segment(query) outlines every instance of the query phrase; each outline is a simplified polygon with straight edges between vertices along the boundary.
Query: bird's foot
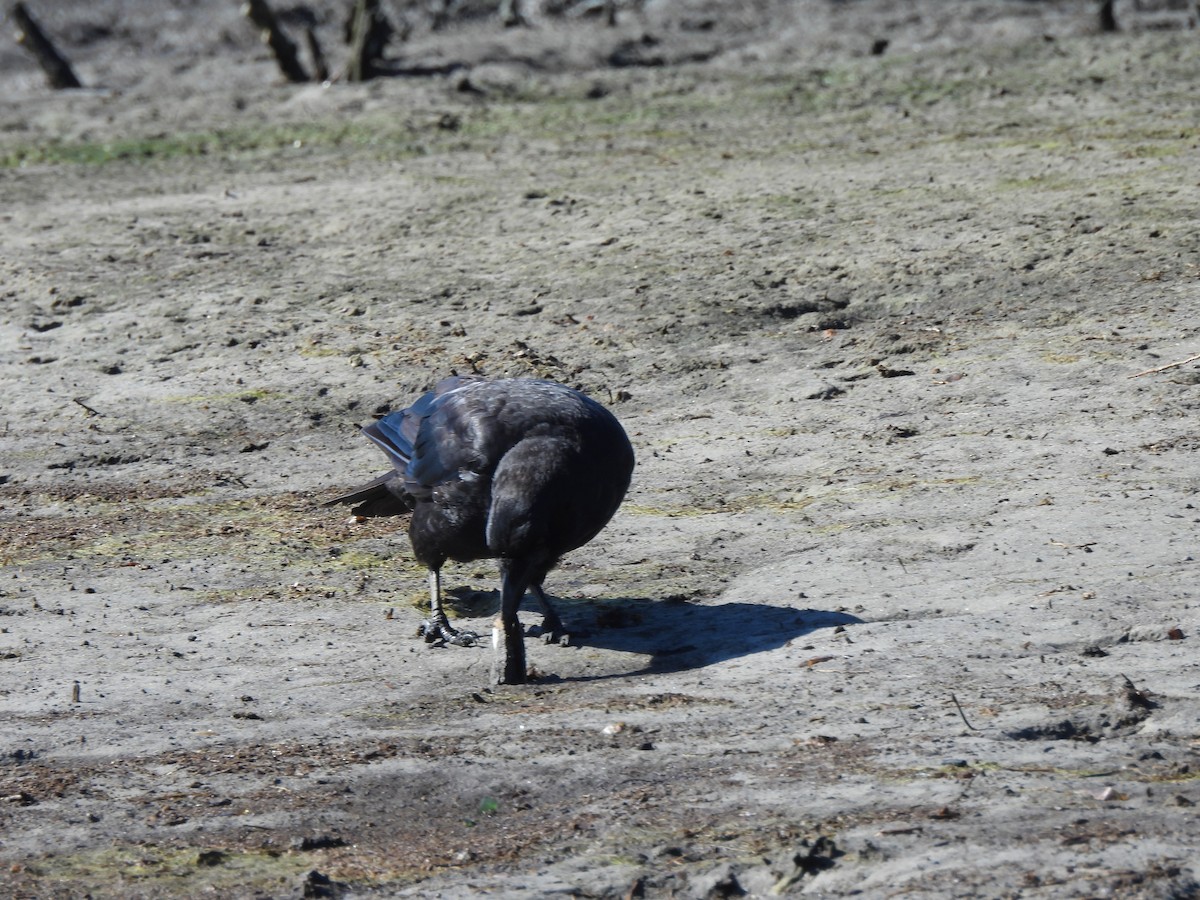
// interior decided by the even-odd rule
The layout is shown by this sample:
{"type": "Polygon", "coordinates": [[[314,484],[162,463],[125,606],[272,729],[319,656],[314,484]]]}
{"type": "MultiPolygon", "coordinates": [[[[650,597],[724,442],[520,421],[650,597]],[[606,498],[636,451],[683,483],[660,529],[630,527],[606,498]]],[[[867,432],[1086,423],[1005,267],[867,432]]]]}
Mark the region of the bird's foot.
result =
{"type": "Polygon", "coordinates": [[[479,637],[476,633],[469,631],[459,631],[450,625],[444,614],[434,616],[421,624],[418,629],[418,635],[423,637],[426,643],[440,643],[468,647],[476,646],[479,642],[479,637]]]}
{"type": "Polygon", "coordinates": [[[561,646],[570,646],[573,640],[585,635],[585,632],[569,628],[559,620],[554,621],[546,620],[540,625],[531,625],[526,632],[529,637],[539,639],[545,644],[557,644],[561,646]]]}

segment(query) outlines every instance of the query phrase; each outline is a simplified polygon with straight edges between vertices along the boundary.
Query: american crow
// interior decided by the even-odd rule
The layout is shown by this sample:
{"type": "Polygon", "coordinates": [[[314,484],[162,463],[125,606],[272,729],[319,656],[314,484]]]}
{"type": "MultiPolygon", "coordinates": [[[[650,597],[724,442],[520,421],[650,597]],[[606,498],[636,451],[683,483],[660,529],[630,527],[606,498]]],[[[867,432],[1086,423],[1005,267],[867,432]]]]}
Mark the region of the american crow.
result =
{"type": "Polygon", "coordinates": [[[447,559],[463,561],[498,557],[502,580],[501,613],[493,628],[494,682],[504,684],[525,683],[526,669],[523,636],[516,613],[526,589],[533,593],[545,616],[544,630],[561,634],[563,625],[542,589],[544,578],[562,555],[587,543],[604,527],[619,506],[627,490],[634,465],[634,453],[622,426],[606,408],[578,391],[550,381],[462,376],[445,379],[406,409],[391,413],[362,429],[390,458],[395,469],[353,492],[326,504],[358,504],[352,512],[364,516],[389,516],[412,512],[409,535],[416,559],[429,569],[432,615],[422,629],[427,639],[469,644],[475,636],[460,634],[448,621],[441,603],[440,569],[447,559]]]}

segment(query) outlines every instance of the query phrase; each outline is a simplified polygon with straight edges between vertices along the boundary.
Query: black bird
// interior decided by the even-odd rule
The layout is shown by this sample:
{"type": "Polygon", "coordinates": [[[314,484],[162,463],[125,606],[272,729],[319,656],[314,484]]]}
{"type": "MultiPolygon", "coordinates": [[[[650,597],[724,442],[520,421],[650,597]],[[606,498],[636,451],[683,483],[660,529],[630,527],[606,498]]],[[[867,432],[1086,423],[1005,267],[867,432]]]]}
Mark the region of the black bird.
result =
{"type": "Polygon", "coordinates": [[[504,684],[525,683],[526,669],[523,636],[517,613],[525,591],[531,591],[544,612],[544,630],[558,636],[564,626],[543,591],[543,580],[562,555],[587,543],[605,526],[624,498],[634,466],[633,449],[620,423],[605,407],[578,391],[550,381],[459,376],[446,379],[411,405],[362,428],[364,433],[390,456],[394,469],[355,491],[325,504],[358,504],[352,512],[364,516],[389,516],[412,512],[409,535],[416,559],[429,569],[432,616],[422,629],[427,639],[470,644],[476,636],[457,632],[450,624],[441,605],[440,569],[447,559],[461,561],[498,557],[502,582],[500,618],[493,625],[494,682],[504,684]]]}

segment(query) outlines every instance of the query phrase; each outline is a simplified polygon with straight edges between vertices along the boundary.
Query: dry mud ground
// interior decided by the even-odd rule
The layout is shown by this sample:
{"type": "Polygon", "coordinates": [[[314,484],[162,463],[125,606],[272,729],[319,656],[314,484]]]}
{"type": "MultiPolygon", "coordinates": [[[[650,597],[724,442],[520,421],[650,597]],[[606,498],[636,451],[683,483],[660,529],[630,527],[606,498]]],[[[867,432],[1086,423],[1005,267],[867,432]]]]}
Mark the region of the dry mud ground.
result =
{"type": "MultiPolygon", "coordinates": [[[[474,61],[449,77],[284,87],[230,6],[213,45],[173,41],[188,21],[73,33],[83,75],[109,89],[50,95],[18,56],[0,116],[0,434],[0,889],[16,897],[585,896],[1197,897],[1200,670],[1195,662],[1200,374],[1195,363],[1128,377],[1200,352],[1200,133],[1196,33],[1177,29],[1091,34],[1091,4],[804,4],[737,33],[628,19],[616,37],[587,23],[502,38],[540,48],[627,40],[706,61],[637,67],[538,66],[502,53],[493,27],[414,37],[413,54],[474,61]],[[487,649],[429,647],[413,637],[426,589],[396,522],[355,523],[319,502],[382,468],[357,426],[453,371],[544,375],[582,386],[612,405],[631,433],[640,461],[628,502],[599,540],[566,559],[547,587],[591,634],[571,648],[530,644],[535,684],[491,690],[487,649]],[[881,58],[863,50],[882,30],[895,40],[881,58]],[[801,13],[827,30],[796,30],[801,13]]],[[[493,566],[451,568],[459,621],[484,631],[495,606],[493,566]]],[[[95,3],[72,8],[89,22],[120,22],[118,4],[95,3]]]]}

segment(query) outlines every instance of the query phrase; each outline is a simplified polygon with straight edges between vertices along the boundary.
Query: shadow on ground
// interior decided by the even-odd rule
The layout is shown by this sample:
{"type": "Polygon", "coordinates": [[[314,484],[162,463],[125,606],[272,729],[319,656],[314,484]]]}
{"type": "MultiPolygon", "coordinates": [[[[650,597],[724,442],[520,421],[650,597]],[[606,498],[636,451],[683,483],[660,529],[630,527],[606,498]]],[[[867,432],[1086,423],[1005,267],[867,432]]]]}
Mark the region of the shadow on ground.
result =
{"type": "MultiPolygon", "coordinates": [[[[740,602],[701,604],[684,599],[655,600],[629,597],[594,601],[551,598],[571,631],[571,645],[616,651],[645,658],[637,668],[599,676],[582,676],[565,680],[588,680],[694,669],[774,649],[814,631],[862,623],[860,618],[841,612],[740,602]]],[[[499,591],[471,591],[469,597],[460,595],[452,605],[460,612],[474,616],[495,615],[499,608],[499,591]]],[[[523,608],[522,618],[533,641],[539,633],[539,613],[523,608]]]]}

